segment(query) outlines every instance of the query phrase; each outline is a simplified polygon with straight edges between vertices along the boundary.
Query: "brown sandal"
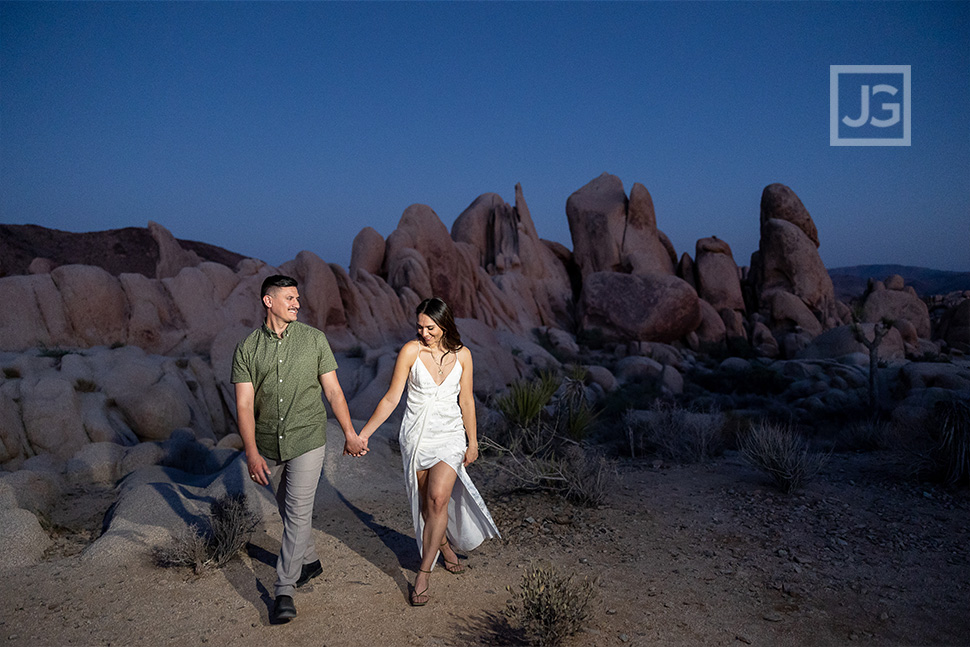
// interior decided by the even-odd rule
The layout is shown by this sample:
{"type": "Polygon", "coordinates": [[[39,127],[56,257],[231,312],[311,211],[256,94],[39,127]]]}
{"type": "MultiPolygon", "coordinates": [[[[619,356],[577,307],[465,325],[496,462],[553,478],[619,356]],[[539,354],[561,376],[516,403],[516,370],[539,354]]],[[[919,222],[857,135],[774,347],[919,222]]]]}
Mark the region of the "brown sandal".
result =
{"type": "MultiPolygon", "coordinates": [[[[419,593],[414,586],[409,601],[411,606],[416,607],[424,606],[429,602],[430,598],[427,594],[430,584],[419,593]]],[[[428,571],[418,568],[419,572],[426,573],[430,575],[432,571],[428,571]]]]}
{"type": "MultiPolygon", "coordinates": [[[[452,562],[446,559],[442,552],[442,559],[445,564],[443,568],[448,572],[455,575],[460,575],[466,572],[466,568],[461,565],[460,562],[452,562]]],[[[449,545],[447,539],[438,547],[444,547],[449,545]]]]}

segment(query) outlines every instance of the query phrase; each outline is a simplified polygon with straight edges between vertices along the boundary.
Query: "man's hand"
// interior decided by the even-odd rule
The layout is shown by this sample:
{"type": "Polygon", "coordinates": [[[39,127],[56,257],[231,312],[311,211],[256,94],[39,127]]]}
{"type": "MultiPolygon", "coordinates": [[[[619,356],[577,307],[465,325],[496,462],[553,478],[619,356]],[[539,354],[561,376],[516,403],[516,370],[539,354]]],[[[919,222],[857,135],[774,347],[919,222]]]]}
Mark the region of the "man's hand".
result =
{"type": "Polygon", "coordinates": [[[247,452],[246,456],[249,474],[252,480],[263,487],[269,484],[270,471],[265,460],[260,454],[256,453],[251,454],[247,452]]]}

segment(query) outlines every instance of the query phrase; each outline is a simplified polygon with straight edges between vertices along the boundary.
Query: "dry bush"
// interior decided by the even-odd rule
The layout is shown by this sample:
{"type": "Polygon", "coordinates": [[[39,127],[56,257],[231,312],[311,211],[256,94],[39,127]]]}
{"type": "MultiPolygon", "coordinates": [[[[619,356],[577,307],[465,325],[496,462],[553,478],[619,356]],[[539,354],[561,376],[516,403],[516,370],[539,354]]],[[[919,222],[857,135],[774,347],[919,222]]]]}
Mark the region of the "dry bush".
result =
{"type": "Polygon", "coordinates": [[[235,494],[218,497],[211,505],[211,516],[205,526],[192,524],[174,536],[170,544],[156,550],[156,563],[162,566],[178,566],[191,567],[198,576],[212,569],[222,567],[245,547],[260,520],[259,515],[248,508],[245,494],[235,494]]]}
{"type": "Polygon", "coordinates": [[[652,452],[667,460],[679,463],[705,462],[724,453],[724,422],[720,413],[705,413],[688,410],[664,401],[656,401],[644,418],[629,410],[624,416],[623,421],[632,457],[652,452]]]}
{"type": "Polygon", "coordinates": [[[953,400],[938,402],[935,407],[933,419],[926,437],[915,451],[915,464],[913,471],[919,475],[954,486],[963,485],[970,485],[970,403],[953,400]]]}
{"type": "Polygon", "coordinates": [[[591,615],[590,603],[595,593],[594,583],[585,577],[580,581],[574,581],[573,576],[560,574],[555,567],[532,564],[524,574],[519,591],[514,591],[511,586],[506,589],[513,595],[507,605],[506,614],[520,625],[531,644],[540,647],[552,647],[560,644],[566,638],[582,630],[591,615]]]}
{"type": "Polygon", "coordinates": [[[529,429],[535,432],[532,436],[536,452],[524,452],[521,447],[511,448],[502,445],[487,435],[482,435],[479,440],[480,447],[484,453],[497,455],[497,459],[486,459],[502,472],[511,478],[515,486],[527,490],[544,490],[560,493],[576,503],[588,506],[596,506],[604,503],[609,493],[615,490],[617,474],[614,464],[593,449],[556,435],[554,429],[548,425],[541,424],[529,429]]]}
{"type": "Polygon", "coordinates": [[[763,421],[752,426],[747,434],[739,437],[739,447],[741,454],[747,461],[767,475],[776,486],[786,493],[791,493],[815,476],[824,464],[828,456],[809,450],[807,442],[800,436],[791,424],[778,424],[763,421]]]}

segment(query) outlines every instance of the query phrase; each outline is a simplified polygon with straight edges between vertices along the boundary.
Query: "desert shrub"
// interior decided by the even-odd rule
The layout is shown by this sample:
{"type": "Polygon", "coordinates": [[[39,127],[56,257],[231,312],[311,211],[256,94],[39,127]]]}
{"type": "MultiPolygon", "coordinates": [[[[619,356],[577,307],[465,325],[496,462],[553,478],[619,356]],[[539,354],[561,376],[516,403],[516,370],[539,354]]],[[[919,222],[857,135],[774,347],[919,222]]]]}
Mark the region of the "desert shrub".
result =
{"type": "Polygon", "coordinates": [[[797,432],[791,424],[782,424],[764,421],[751,427],[748,433],[739,438],[739,448],[742,456],[752,465],[767,475],[774,484],[786,493],[791,493],[815,476],[824,464],[827,456],[810,450],[807,443],[797,432]]]}
{"type": "Polygon", "coordinates": [[[559,436],[552,426],[543,423],[528,429],[533,435],[528,445],[534,447],[536,451],[525,451],[526,442],[514,448],[506,447],[487,435],[482,435],[478,441],[483,452],[498,457],[494,459],[486,459],[512,480],[516,487],[526,490],[542,490],[560,493],[573,502],[589,506],[601,505],[615,488],[617,473],[613,463],[591,448],[559,436]]]}
{"type": "Polygon", "coordinates": [[[581,580],[574,580],[574,576],[561,574],[555,567],[532,564],[523,575],[519,590],[506,589],[513,595],[506,608],[507,615],[520,625],[530,643],[538,647],[552,647],[560,644],[566,638],[580,632],[591,616],[590,604],[595,592],[594,583],[585,577],[581,580]]]}
{"type": "Polygon", "coordinates": [[[891,448],[895,443],[896,429],[891,422],[878,416],[872,416],[850,422],[841,427],[835,442],[837,447],[842,450],[857,451],[868,451],[891,448]]]}
{"type": "Polygon", "coordinates": [[[953,400],[938,402],[934,409],[934,415],[926,437],[915,452],[916,461],[914,470],[918,475],[950,485],[970,485],[970,403],[953,400]]]}
{"type": "Polygon", "coordinates": [[[253,531],[260,521],[259,515],[248,508],[245,494],[224,495],[211,503],[211,514],[209,519],[204,525],[192,524],[174,536],[171,543],[158,549],[155,554],[156,562],[162,566],[191,567],[196,574],[200,575],[214,568],[220,568],[235,556],[246,546],[253,531]]]}
{"type": "Polygon", "coordinates": [[[684,463],[704,462],[723,453],[724,448],[723,431],[723,419],[720,414],[694,411],[682,408],[669,402],[658,400],[651,407],[646,416],[640,416],[631,411],[624,415],[623,420],[628,439],[631,456],[653,453],[673,462],[684,463]]]}

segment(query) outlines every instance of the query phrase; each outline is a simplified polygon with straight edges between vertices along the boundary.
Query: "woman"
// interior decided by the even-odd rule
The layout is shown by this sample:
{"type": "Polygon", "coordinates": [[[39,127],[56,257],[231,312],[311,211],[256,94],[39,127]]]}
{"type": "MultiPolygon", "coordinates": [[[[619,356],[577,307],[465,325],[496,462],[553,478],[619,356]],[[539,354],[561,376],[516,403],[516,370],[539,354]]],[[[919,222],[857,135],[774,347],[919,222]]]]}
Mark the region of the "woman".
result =
{"type": "Polygon", "coordinates": [[[400,443],[404,465],[406,487],[411,503],[416,538],[422,561],[409,599],[412,606],[423,606],[429,601],[430,574],[440,552],[447,572],[458,574],[465,572],[453,548],[471,551],[487,538],[500,535],[482,499],[464,468],[478,458],[477,433],[473,391],[472,353],[462,344],[451,310],[440,298],[425,299],[417,308],[417,339],[407,342],[398,355],[389,388],[359,435],[364,442],[384,423],[398,405],[406,383],[408,387],[406,407],[400,430],[400,443]]]}

